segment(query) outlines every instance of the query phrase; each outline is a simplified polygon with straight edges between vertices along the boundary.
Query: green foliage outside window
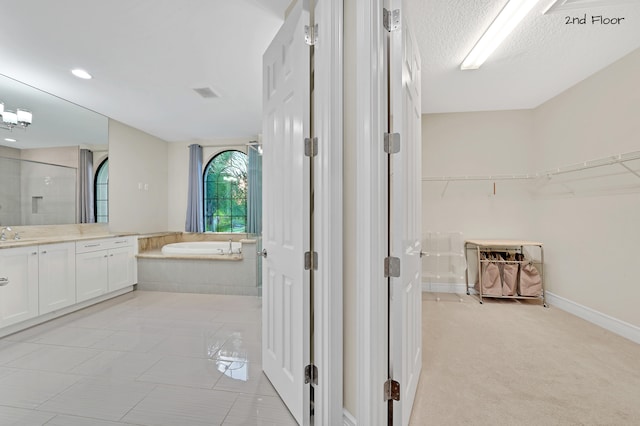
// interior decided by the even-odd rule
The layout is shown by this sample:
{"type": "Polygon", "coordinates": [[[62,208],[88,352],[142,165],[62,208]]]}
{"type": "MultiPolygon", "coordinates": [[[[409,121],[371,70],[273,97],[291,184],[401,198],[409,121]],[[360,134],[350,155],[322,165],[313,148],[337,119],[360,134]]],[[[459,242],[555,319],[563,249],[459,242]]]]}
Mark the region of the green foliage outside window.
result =
{"type": "Polygon", "coordinates": [[[214,157],[208,164],[204,173],[204,207],[205,231],[214,232],[237,232],[242,233],[246,232],[247,204],[247,173],[248,159],[247,155],[239,151],[224,151],[214,157]]]}

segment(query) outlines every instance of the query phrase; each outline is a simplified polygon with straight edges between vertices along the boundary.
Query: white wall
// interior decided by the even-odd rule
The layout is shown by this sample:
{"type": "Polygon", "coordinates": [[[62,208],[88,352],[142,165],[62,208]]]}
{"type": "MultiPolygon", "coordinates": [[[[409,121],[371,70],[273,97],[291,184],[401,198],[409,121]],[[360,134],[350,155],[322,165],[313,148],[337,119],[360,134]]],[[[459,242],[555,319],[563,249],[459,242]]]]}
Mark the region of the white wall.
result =
{"type": "Polygon", "coordinates": [[[343,385],[343,404],[346,410],[353,414],[357,413],[357,347],[356,330],[357,325],[356,308],[357,304],[356,295],[356,263],[353,259],[357,249],[356,166],[357,162],[356,143],[356,70],[355,62],[356,56],[356,4],[352,1],[345,1],[343,14],[344,24],[344,53],[343,60],[344,74],[343,97],[344,95],[343,112],[344,117],[343,124],[343,234],[343,385]]]}
{"type": "Polygon", "coordinates": [[[145,233],[168,231],[167,201],[168,197],[168,143],[160,139],[116,121],[109,119],[109,227],[112,232],[130,232],[145,233]]]}
{"type": "MultiPolygon", "coordinates": [[[[168,219],[168,229],[172,231],[184,231],[186,218],[188,190],[189,152],[188,146],[193,142],[183,143],[170,143],[168,146],[168,157],[167,161],[168,173],[168,203],[167,207],[168,219]]],[[[247,143],[258,140],[257,135],[256,137],[243,139],[225,139],[199,142],[203,147],[203,168],[216,155],[221,152],[227,150],[235,150],[247,153],[247,143]]]]}
{"type": "MultiPolygon", "coordinates": [[[[640,285],[632,268],[638,263],[636,241],[640,240],[640,227],[637,223],[640,201],[639,191],[616,195],[615,191],[546,197],[539,196],[536,189],[540,182],[496,182],[497,195],[493,196],[493,181],[472,183],[451,183],[443,196],[444,183],[423,183],[424,231],[462,231],[465,238],[520,238],[540,240],[545,244],[545,272],[547,289],[557,295],[633,325],[640,326],[640,309],[635,305],[640,298],[640,285]]],[[[640,107],[640,49],[533,110],[423,115],[423,176],[481,174],[520,174],[553,168],[640,149],[640,107]]],[[[630,182],[640,183],[635,176],[628,174],[630,182]]]]}

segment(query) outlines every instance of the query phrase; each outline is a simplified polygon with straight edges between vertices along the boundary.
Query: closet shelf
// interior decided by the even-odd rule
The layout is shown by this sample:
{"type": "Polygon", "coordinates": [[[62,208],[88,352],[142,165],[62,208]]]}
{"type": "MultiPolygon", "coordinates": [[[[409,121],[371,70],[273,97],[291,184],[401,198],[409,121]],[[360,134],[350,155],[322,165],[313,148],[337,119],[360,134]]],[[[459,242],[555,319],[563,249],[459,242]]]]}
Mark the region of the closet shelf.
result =
{"type": "Polygon", "coordinates": [[[619,165],[628,172],[640,178],[640,171],[631,168],[625,163],[636,160],[640,160],[640,151],[627,152],[627,153],[610,156],[597,159],[541,171],[531,174],[488,175],[468,175],[446,176],[429,176],[421,178],[423,182],[440,182],[463,181],[492,181],[515,180],[533,180],[543,178],[550,178],[556,175],[567,174],[600,167],[615,165],[619,165]]]}

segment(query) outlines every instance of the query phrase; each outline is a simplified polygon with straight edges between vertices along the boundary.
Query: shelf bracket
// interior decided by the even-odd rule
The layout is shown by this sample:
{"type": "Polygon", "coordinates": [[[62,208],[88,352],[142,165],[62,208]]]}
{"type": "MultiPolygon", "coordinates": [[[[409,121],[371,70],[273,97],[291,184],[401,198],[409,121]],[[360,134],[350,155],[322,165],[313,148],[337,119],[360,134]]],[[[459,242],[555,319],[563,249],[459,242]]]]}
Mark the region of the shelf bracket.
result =
{"type": "Polygon", "coordinates": [[[618,163],[618,164],[639,178],[640,178],[640,173],[639,173],[632,169],[622,162],[618,163]]]}

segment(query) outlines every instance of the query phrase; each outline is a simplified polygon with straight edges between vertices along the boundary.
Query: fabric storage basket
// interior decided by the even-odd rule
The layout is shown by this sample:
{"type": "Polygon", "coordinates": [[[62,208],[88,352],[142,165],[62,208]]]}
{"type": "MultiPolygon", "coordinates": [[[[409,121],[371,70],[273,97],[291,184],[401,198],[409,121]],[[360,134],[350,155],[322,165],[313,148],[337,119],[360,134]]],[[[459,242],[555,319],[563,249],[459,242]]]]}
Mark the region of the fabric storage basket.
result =
{"type": "Polygon", "coordinates": [[[529,263],[521,265],[520,271],[519,290],[519,294],[522,296],[527,296],[536,297],[542,295],[542,278],[536,267],[529,263]]]}
{"type": "MultiPolygon", "coordinates": [[[[497,263],[491,262],[482,264],[482,295],[498,296],[502,296],[502,286],[500,268],[497,263]]],[[[480,292],[480,284],[478,281],[475,287],[478,292],[480,292]]]]}
{"type": "Polygon", "coordinates": [[[515,296],[517,293],[518,281],[519,269],[519,265],[515,263],[505,263],[503,267],[502,292],[502,296],[515,296]]]}

